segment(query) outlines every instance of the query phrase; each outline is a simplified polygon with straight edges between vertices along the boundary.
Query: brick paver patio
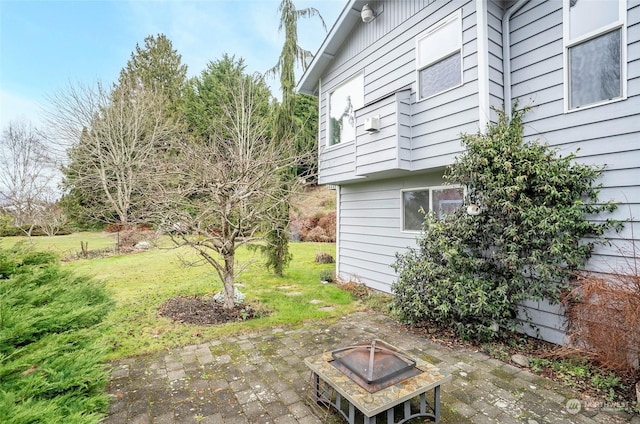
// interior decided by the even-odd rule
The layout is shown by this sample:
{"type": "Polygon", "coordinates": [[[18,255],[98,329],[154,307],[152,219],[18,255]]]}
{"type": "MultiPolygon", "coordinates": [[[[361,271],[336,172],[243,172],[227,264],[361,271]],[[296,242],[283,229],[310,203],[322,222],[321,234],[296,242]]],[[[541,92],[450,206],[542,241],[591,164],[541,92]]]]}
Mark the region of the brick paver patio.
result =
{"type": "MultiPolygon", "coordinates": [[[[108,388],[112,401],[105,424],[170,424],[174,423],[259,424],[335,424],[344,422],[344,418],[311,402],[310,373],[303,363],[305,357],[374,338],[382,339],[451,373],[454,379],[442,388],[442,423],[625,423],[640,424],[640,417],[607,410],[594,402],[582,401],[577,404],[579,412],[567,407],[569,400],[581,398],[579,394],[569,392],[554,383],[515,366],[492,359],[482,353],[461,349],[452,350],[415,335],[387,317],[373,312],[359,312],[350,315],[325,328],[314,322],[294,330],[278,329],[195,345],[151,355],[126,359],[113,364],[112,375],[108,388]]],[[[414,418],[409,424],[426,422],[414,418]]]]}

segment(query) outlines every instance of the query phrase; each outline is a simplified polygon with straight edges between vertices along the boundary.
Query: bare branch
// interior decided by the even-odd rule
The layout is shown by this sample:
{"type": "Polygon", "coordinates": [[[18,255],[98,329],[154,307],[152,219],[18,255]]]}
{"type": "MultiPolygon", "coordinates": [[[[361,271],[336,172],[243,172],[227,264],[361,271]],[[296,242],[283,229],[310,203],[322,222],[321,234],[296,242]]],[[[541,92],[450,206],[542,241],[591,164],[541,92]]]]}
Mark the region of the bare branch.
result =
{"type": "Polygon", "coordinates": [[[31,238],[31,233],[39,221],[51,197],[52,189],[49,184],[52,175],[45,152],[45,147],[36,129],[24,121],[13,121],[4,129],[0,143],[0,185],[0,207],[12,217],[16,226],[23,227],[23,231],[31,238]]]}
{"type": "Polygon", "coordinates": [[[82,85],[71,86],[51,99],[51,108],[47,116],[59,148],[66,150],[70,160],[64,171],[66,187],[94,199],[86,208],[94,218],[110,219],[110,210],[124,225],[143,216],[143,193],[149,179],[154,178],[150,165],[155,155],[161,152],[175,134],[175,126],[165,115],[165,100],[161,94],[126,81],[111,90],[107,90],[100,84],[93,88],[82,85]]]}
{"type": "Polygon", "coordinates": [[[234,292],[233,283],[236,275],[235,252],[239,246],[259,240],[272,227],[280,224],[281,214],[277,213],[282,204],[289,202],[289,191],[295,190],[300,183],[294,182],[287,188],[282,187],[282,175],[300,160],[295,154],[290,139],[272,140],[270,130],[269,99],[260,88],[260,78],[241,78],[238,89],[231,92],[228,100],[221,107],[223,113],[213,125],[208,140],[180,141],[170,149],[175,153],[172,161],[162,163],[162,171],[157,172],[152,197],[147,200],[154,205],[158,225],[170,234],[174,243],[191,247],[206,261],[214,267],[224,285],[225,295],[225,307],[233,307],[234,292]]]}

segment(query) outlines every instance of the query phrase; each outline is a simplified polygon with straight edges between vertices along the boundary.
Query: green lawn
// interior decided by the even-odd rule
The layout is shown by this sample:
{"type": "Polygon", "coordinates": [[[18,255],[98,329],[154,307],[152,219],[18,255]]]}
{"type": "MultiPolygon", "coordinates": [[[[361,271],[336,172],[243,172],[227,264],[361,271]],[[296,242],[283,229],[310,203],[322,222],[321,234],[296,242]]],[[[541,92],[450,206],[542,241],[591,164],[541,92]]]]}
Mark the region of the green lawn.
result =
{"type": "MultiPolygon", "coordinates": [[[[33,245],[37,250],[53,251],[63,258],[78,254],[81,250],[81,242],[86,242],[89,250],[95,250],[109,248],[115,249],[116,241],[116,235],[111,233],[95,232],[81,232],[68,235],[50,237],[44,236],[32,237],[33,245]]],[[[28,245],[29,241],[26,237],[6,237],[0,239],[0,247],[8,247],[18,243],[24,243],[28,245]]]]}
{"type": "MultiPolygon", "coordinates": [[[[158,308],[167,298],[200,294],[212,294],[221,290],[222,285],[211,266],[185,266],[182,262],[197,259],[188,249],[154,249],[146,252],[96,259],[80,260],[66,263],[63,267],[104,280],[117,305],[107,317],[103,329],[104,338],[109,347],[109,360],[184,345],[198,343],[228,335],[275,327],[296,326],[310,320],[334,320],[363,306],[359,301],[354,301],[351,295],[332,284],[322,284],[319,279],[320,270],[333,269],[333,264],[316,264],[314,260],[317,252],[335,253],[335,245],[319,243],[293,243],[289,245],[294,258],[283,277],[277,277],[265,269],[263,256],[240,248],[237,267],[247,266],[237,279],[238,286],[252,306],[271,311],[268,316],[243,322],[216,326],[200,326],[177,323],[158,315],[158,308]]],[[[114,243],[113,235],[98,233],[79,233],[68,236],[35,238],[34,246],[38,249],[51,250],[66,255],[80,251],[80,241],[88,241],[90,249],[104,248],[114,243]]],[[[14,244],[18,238],[6,238],[0,241],[0,247],[14,244]]]]}

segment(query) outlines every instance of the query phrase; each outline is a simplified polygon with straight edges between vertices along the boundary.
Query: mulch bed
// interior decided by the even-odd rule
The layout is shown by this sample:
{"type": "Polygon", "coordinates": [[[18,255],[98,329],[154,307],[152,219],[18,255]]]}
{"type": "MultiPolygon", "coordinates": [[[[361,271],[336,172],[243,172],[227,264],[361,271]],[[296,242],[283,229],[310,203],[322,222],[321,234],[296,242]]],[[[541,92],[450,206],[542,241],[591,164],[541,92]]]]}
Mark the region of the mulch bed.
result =
{"type": "Polygon", "coordinates": [[[223,304],[214,301],[212,295],[205,296],[182,296],[169,299],[162,304],[159,309],[160,315],[182,323],[201,325],[218,325],[233,322],[245,321],[249,319],[267,316],[268,312],[257,309],[247,304],[237,305],[232,309],[228,310],[223,308],[223,304]]]}

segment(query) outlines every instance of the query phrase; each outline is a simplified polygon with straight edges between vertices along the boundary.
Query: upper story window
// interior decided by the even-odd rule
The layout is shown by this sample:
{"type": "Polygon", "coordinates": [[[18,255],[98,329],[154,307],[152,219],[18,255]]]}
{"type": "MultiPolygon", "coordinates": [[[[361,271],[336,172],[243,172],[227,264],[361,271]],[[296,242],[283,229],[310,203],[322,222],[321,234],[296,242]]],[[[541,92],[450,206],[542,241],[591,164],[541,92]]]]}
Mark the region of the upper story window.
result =
{"type": "Polygon", "coordinates": [[[426,188],[405,190],[402,191],[402,231],[421,231],[425,212],[430,211],[434,211],[439,219],[444,219],[446,215],[454,213],[456,209],[462,205],[463,201],[464,192],[463,187],[443,186],[426,188]]]}
{"type": "Polygon", "coordinates": [[[625,65],[626,60],[625,23],[626,17],[625,0],[565,0],[564,9],[564,28],[566,83],[566,109],[570,110],[624,98],[626,89],[625,65]]]}
{"type": "Polygon", "coordinates": [[[416,58],[419,99],[424,99],[458,86],[462,84],[462,43],[461,10],[458,11],[432,26],[416,38],[416,58]]]}
{"type": "Polygon", "coordinates": [[[328,132],[327,143],[329,146],[356,140],[356,123],[355,110],[364,106],[364,78],[363,74],[359,74],[342,84],[333,91],[329,93],[328,100],[329,109],[328,114],[328,132]]]}

